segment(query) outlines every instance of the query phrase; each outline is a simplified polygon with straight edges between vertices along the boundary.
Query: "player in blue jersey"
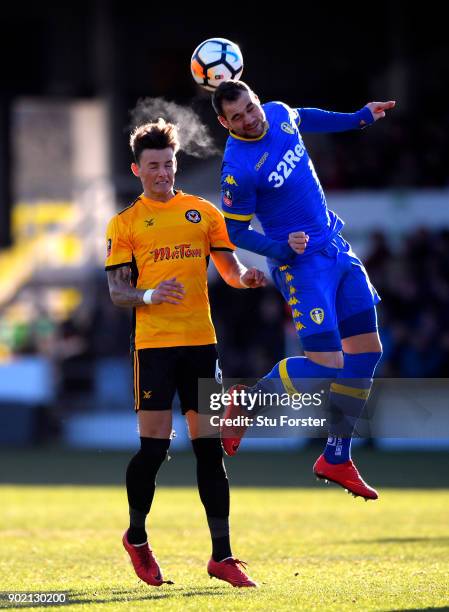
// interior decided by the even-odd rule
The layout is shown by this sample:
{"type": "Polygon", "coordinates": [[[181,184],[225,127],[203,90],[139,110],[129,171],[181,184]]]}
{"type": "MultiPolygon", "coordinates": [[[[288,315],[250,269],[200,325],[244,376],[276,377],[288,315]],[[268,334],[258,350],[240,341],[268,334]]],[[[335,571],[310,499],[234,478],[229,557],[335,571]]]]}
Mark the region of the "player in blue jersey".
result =
{"type": "MultiPolygon", "coordinates": [[[[281,102],[261,103],[249,86],[240,81],[226,81],[214,91],[213,104],[219,121],[229,132],[222,165],[222,207],[231,241],[239,247],[266,256],[274,282],[292,309],[293,320],[306,356],[282,360],[253,390],[270,382],[291,390],[298,379],[331,379],[330,396],[329,436],[323,453],[314,465],[316,477],[335,482],[354,494],[377,500],[377,492],[364,482],[351,459],[351,441],[356,422],[365,405],[382,349],[378,333],[375,306],[380,299],[363,266],[341,234],[344,223],[327,205],[324,193],[301,136],[305,132],[335,132],[362,128],[384,117],[386,112],[395,106],[395,102],[371,102],[355,113],[336,113],[313,108],[292,108],[281,102]],[[260,222],[265,235],[251,229],[250,222],[255,215],[260,222]]],[[[235,454],[243,434],[243,430],[223,437],[223,447],[228,454],[235,454]]],[[[235,403],[225,416],[236,414],[240,410],[235,403]]]]}

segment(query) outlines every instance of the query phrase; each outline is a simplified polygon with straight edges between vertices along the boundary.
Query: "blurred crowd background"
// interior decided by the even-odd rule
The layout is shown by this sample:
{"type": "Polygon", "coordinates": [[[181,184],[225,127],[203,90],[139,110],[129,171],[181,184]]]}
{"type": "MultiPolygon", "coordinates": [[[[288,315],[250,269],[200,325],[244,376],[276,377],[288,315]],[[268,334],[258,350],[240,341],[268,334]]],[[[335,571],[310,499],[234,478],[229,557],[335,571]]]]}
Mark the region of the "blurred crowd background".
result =
{"type": "MultiPolygon", "coordinates": [[[[344,112],[356,110],[372,99],[397,99],[397,108],[383,121],[368,130],[334,135],[305,135],[305,140],[330,203],[346,220],[344,234],[363,259],[382,300],[378,317],[385,354],[377,373],[378,377],[448,378],[449,369],[449,106],[449,43],[444,20],[436,12],[396,1],[379,11],[356,4],[292,7],[292,15],[270,15],[239,7],[237,15],[224,10],[223,20],[196,18],[189,7],[168,11],[160,7],[101,0],[73,3],[42,2],[26,8],[9,4],[2,10],[0,43],[5,66],[2,70],[0,110],[0,404],[2,419],[11,427],[19,414],[32,415],[32,440],[49,441],[67,434],[74,444],[81,434],[63,432],[73,414],[131,414],[131,365],[129,354],[130,313],[112,306],[103,269],[105,227],[110,217],[138,196],[140,184],[130,175],[128,143],[130,113],[139,98],[162,97],[193,109],[209,127],[218,148],[222,150],[226,135],[214,118],[209,95],[199,90],[189,74],[191,51],[205,38],[222,35],[240,44],[245,61],[244,77],[264,101],[280,99],[294,106],[311,106],[344,112]]],[[[210,297],[226,377],[263,376],[279,358],[300,352],[287,308],[272,285],[261,291],[230,290],[211,270],[210,297]]],[[[178,188],[204,196],[219,205],[219,157],[197,159],[181,153],[178,188]]],[[[5,427],[0,443],[15,441],[5,427]]],[[[30,425],[16,441],[30,440],[30,425]]],[[[265,265],[242,251],[242,260],[265,265]]]]}

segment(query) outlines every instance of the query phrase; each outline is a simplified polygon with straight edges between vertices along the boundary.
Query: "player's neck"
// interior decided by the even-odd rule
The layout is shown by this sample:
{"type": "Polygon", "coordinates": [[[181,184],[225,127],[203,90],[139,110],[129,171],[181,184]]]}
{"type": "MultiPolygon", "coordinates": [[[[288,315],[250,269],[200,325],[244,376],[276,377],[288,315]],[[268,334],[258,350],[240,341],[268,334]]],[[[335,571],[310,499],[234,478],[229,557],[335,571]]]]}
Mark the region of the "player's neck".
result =
{"type": "Polygon", "coordinates": [[[144,191],[144,196],[148,198],[149,199],[160,202],[167,202],[173,198],[174,196],[175,198],[175,193],[173,189],[166,193],[157,193],[144,191]]]}

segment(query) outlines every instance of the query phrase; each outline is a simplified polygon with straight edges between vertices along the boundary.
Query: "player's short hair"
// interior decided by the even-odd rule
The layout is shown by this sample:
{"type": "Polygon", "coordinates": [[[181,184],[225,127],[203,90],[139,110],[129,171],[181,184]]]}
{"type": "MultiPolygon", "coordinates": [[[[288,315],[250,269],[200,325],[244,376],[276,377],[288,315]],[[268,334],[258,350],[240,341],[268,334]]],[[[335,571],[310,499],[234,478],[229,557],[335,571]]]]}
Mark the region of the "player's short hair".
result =
{"type": "Polygon", "coordinates": [[[159,118],[157,122],[149,123],[136,127],[131,133],[129,143],[136,163],[138,164],[142,153],[146,149],[155,149],[162,150],[169,147],[173,149],[176,154],[180,147],[178,129],[177,125],[167,122],[163,118],[159,118]]]}
{"type": "Polygon", "coordinates": [[[249,94],[253,93],[250,87],[242,81],[236,81],[228,80],[220,84],[215,90],[212,97],[212,104],[217,115],[224,116],[223,107],[223,101],[233,102],[237,100],[244,91],[248,92],[249,94]]]}

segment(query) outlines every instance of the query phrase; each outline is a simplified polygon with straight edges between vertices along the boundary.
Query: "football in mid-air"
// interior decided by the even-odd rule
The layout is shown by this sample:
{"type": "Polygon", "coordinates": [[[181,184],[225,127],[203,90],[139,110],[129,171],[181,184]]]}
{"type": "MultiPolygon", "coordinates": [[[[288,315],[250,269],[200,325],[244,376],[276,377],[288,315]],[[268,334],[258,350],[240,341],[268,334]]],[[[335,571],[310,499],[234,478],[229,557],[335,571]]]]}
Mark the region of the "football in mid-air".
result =
{"type": "Polygon", "coordinates": [[[191,70],[194,80],[201,86],[209,91],[214,91],[223,81],[240,79],[243,69],[243,58],[239,46],[231,41],[223,38],[211,38],[202,42],[195,50],[191,59],[191,70]]]}

